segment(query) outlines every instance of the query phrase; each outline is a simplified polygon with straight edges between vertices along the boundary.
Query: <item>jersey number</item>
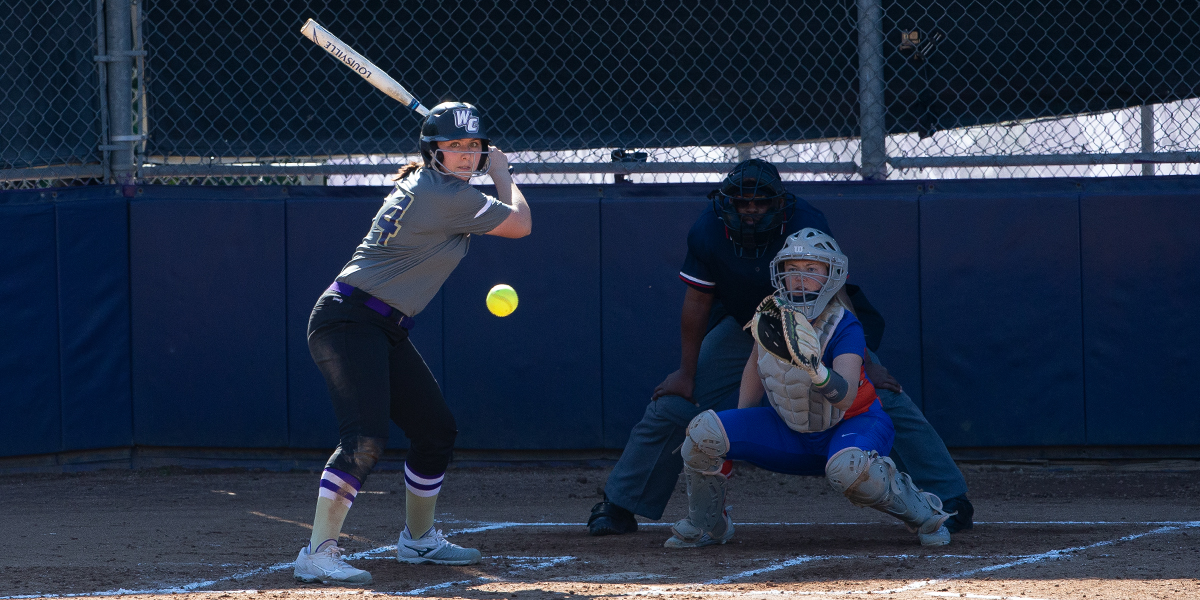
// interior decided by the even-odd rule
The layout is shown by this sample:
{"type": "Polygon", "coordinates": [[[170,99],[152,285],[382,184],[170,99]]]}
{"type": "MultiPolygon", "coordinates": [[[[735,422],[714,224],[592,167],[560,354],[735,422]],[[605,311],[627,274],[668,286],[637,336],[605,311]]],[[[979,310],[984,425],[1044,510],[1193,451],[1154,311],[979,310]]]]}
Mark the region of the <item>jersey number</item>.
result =
{"type": "Polygon", "coordinates": [[[378,242],[381,245],[386,246],[392,237],[394,237],[401,227],[400,222],[412,201],[412,195],[402,195],[396,203],[396,204],[381,213],[377,220],[377,224],[381,231],[378,242]]]}

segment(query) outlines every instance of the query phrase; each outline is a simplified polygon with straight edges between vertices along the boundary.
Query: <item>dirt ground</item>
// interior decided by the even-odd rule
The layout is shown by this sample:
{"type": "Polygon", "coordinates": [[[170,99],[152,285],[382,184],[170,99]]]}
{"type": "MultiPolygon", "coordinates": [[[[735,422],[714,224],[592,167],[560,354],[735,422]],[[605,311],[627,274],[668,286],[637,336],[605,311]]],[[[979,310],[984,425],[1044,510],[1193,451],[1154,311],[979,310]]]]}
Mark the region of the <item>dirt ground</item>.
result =
{"type": "Polygon", "coordinates": [[[682,482],[662,522],[645,522],[636,534],[597,538],[587,537],[584,522],[602,487],[608,468],[542,467],[451,468],[439,502],[439,525],[460,545],[480,548],[485,560],[469,568],[397,564],[392,546],[403,525],[404,482],[401,472],[374,473],[353,506],[342,542],[356,565],[372,572],[375,582],[364,589],[295,584],[289,565],[308,537],[319,476],[315,473],[177,469],[1,476],[10,495],[0,508],[8,545],[0,561],[0,598],[116,595],[235,599],[251,598],[350,597],[378,594],[480,599],[560,600],[628,596],[674,598],[885,595],[889,598],[1200,598],[1200,463],[1178,462],[1119,466],[1037,466],[963,465],[976,509],[974,529],[957,534],[949,547],[925,548],[893,518],[851,505],[821,479],[783,476],[738,464],[730,496],[737,533],[728,545],[692,550],[663,549],[670,522],[685,515],[682,482]]]}

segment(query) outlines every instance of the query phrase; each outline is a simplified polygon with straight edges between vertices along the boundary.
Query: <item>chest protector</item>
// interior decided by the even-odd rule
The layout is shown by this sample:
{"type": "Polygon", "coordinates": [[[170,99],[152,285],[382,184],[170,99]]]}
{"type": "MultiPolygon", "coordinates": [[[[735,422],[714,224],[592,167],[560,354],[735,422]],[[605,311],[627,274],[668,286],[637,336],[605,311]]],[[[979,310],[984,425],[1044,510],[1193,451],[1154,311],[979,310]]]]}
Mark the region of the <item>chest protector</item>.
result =
{"type": "MultiPolygon", "coordinates": [[[[748,327],[756,341],[758,349],[757,367],[770,403],[789,428],[800,433],[820,432],[832,427],[842,420],[844,411],[837,409],[820,394],[812,389],[812,380],[807,371],[797,365],[790,351],[783,319],[783,311],[795,312],[772,296],[762,302],[748,327]]],[[[812,324],[820,342],[822,356],[830,339],[846,312],[845,306],[835,296],[812,324]]],[[[804,316],[796,311],[795,318],[803,320],[804,316]]]]}

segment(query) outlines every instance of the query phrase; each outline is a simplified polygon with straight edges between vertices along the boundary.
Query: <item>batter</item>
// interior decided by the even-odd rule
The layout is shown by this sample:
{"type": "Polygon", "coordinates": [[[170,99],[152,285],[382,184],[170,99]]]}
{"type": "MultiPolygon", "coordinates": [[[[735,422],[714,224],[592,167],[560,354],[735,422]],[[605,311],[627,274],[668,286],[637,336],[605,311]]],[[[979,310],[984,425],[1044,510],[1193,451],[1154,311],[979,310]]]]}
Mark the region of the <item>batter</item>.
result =
{"type": "Polygon", "coordinates": [[[397,173],[395,188],[384,200],[364,239],[329,289],[319,299],[309,319],[308,338],[310,353],[326,380],[339,425],[339,443],[322,473],[311,539],[296,558],[294,576],[297,581],[348,584],[370,584],[372,575],[343,561],[337,538],[356,496],[387,444],[389,418],[403,430],[411,444],[405,463],[406,525],[397,542],[397,558],[400,562],[463,565],[479,562],[480,552],[450,543],[433,525],[435,506],[457,433],[456,421],[447,407],[438,384],[408,335],[417,318],[467,252],[472,233],[512,238],[525,237],[531,230],[530,210],[518,187],[512,182],[505,154],[490,148],[478,109],[468,103],[446,102],[434,107],[422,125],[420,141],[423,163],[409,163],[397,173]],[[489,197],[467,184],[470,177],[489,174],[496,185],[498,198],[489,197]]]}

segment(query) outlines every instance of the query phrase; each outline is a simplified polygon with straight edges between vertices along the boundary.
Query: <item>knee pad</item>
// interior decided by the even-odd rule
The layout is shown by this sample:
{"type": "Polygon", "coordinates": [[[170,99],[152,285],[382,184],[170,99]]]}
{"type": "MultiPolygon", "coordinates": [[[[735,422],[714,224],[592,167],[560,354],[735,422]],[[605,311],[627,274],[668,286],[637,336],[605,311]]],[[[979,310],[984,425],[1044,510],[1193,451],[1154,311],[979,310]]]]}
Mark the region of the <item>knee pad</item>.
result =
{"type": "Polygon", "coordinates": [[[687,470],[707,475],[721,474],[721,468],[729,448],[729,440],[720,419],[712,409],[699,414],[689,423],[684,442],[681,448],[681,454],[687,470]]]}
{"type": "Polygon", "coordinates": [[[326,467],[342,471],[358,479],[360,483],[365,481],[367,475],[371,472],[381,456],[387,441],[386,438],[378,438],[363,436],[349,436],[341,440],[337,448],[327,463],[326,467]]]}
{"type": "Polygon", "coordinates": [[[873,506],[886,499],[891,481],[897,469],[889,457],[880,457],[875,451],[866,452],[856,447],[849,447],[838,452],[828,460],[826,467],[826,476],[831,486],[857,506],[873,506]]]}

